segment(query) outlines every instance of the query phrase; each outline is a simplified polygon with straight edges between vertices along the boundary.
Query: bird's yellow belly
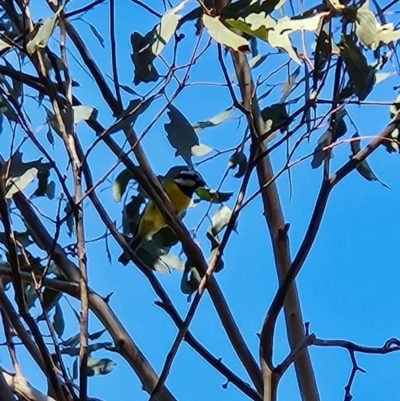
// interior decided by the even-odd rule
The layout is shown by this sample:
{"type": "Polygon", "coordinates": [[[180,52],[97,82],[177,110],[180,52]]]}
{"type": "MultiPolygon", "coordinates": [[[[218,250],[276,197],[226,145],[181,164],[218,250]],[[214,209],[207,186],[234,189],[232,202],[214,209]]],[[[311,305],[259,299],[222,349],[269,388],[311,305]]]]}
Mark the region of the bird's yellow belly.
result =
{"type": "MultiPolygon", "coordinates": [[[[151,200],[146,207],[146,213],[144,213],[141,219],[138,234],[142,237],[149,238],[162,228],[167,225],[164,218],[159,210],[151,200]]],[[[190,202],[190,198],[183,193],[177,186],[175,183],[168,183],[164,188],[171,201],[176,212],[179,216],[185,211],[188,206],[190,202]]]]}

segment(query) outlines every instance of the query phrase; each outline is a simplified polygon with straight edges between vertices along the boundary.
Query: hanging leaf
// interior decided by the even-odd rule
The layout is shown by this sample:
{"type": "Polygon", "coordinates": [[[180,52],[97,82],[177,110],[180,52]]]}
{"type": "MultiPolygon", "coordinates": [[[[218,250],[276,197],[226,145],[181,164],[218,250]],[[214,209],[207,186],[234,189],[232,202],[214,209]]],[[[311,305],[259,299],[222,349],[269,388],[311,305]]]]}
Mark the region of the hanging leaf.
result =
{"type": "MultiPolygon", "coordinates": [[[[368,163],[366,159],[364,159],[364,160],[358,163],[356,168],[359,174],[369,181],[377,181],[383,186],[388,189],[390,189],[390,187],[379,179],[372,170],[368,163]]],[[[352,154],[353,156],[355,155],[361,150],[360,139],[356,139],[361,137],[360,136],[357,132],[351,137],[355,140],[350,141],[352,154]]]]}
{"type": "Polygon", "coordinates": [[[87,375],[90,377],[96,375],[105,375],[111,373],[111,372],[116,365],[116,363],[110,359],[108,358],[97,359],[99,358],[93,358],[89,356],[87,362],[87,375]]]}
{"type": "MultiPolygon", "coordinates": [[[[50,288],[46,287],[43,292],[42,297],[43,295],[43,306],[44,312],[48,313],[57,305],[59,301],[62,296],[62,292],[57,291],[50,288]]],[[[40,314],[42,315],[38,316],[37,321],[40,321],[45,319],[45,318],[44,314],[40,314]]]]}
{"type": "Polygon", "coordinates": [[[59,304],[60,303],[56,303],[55,311],[53,319],[53,326],[59,338],[61,338],[64,332],[65,327],[65,323],[63,315],[63,312],[59,304]]]}
{"type": "MultiPolygon", "coordinates": [[[[232,211],[228,206],[222,205],[221,205],[214,214],[211,219],[211,225],[209,229],[208,228],[208,233],[215,237],[216,236],[227,226],[232,216],[232,211]]],[[[236,229],[236,224],[235,226],[235,231],[236,229]]]]}
{"type": "Polygon", "coordinates": [[[282,19],[276,20],[265,13],[259,13],[249,14],[242,18],[236,19],[228,19],[226,22],[231,26],[247,34],[258,38],[268,42],[272,47],[285,50],[296,63],[301,64],[301,62],[289,38],[289,34],[296,31],[313,31],[317,30],[322,18],[330,13],[324,12],[311,17],[301,18],[295,18],[283,17],[282,19]]]}
{"type": "Polygon", "coordinates": [[[155,57],[151,50],[148,39],[137,32],[134,32],[130,38],[132,49],[131,59],[134,65],[134,75],[133,82],[135,86],[142,82],[144,83],[155,82],[159,79],[159,74],[156,68],[153,64],[155,57]]]}
{"type": "Polygon", "coordinates": [[[187,0],[183,1],[175,7],[167,11],[162,17],[159,24],[153,29],[153,42],[151,43],[152,51],[155,56],[158,56],[162,51],[165,46],[170,40],[174,34],[178,26],[179,21],[183,15],[177,14],[186,4],[187,0]]]}
{"type": "Polygon", "coordinates": [[[184,271],[184,269],[185,265],[181,258],[171,253],[167,253],[164,255],[160,255],[160,260],[166,264],[171,268],[172,268],[176,270],[184,271]]]}
{"type": "MultiPolygon", "coordinates": [[[[312,169],[315,169],[321,166],[325,159],[326,155],[326,151],[323,150],[328,144],[329,129],[318,139],[316,148],[314,150],[313,158],[311,162],[312,169]]],[[[339,138],[343,136],[347,133],[347,126],[345,122],[344,117],[346,114],[345,109],[342,109],[337,112],[336,117],[335,133],[332,137],[332,144],[339,138]]],[[[331,150],[330,155],[332,158],[333,153],[331,150]]]]}
{"type": "Polygon", "coordinates": [[[147,83],[157,81],[159,75],[153,64],[154,59],[159,55],[170,40],[174,34],[182,16],[178,12],[183,8],[187,1],[185,0],[173,8],[167,11],[162,17],[159,23],[149,32],[144,37],[136,31],[131,36],[132,53],[131,58],[134,64],[135,69],[134,76],[134,84],[137,85],[141,82],[147,83]]]}
{"type": "Polygon", "coordinates": [[[400,29],[394,29],[394,27],[393,23],[388,23],[383,26],[379,26],[378,30],[378,34],[380,42],[384,44],[388,44],[394,41],[396,41],[400,39],[400,29]]]}
{"type": "Polygon", "coordinates": [[[37,48],[45,48],[54,30],[58,18],[58,14],[62,9],[61,7],[60,10],[53,15],[52,17],[44,19],[42,23],[38,26],[36,26],[37,31],[35,35],[27,42],[26,49],[29,54],[33,54],[37,48]]]}
{"type": "Polygon", "coordinates": [[[369,0],[366,0],[362,6],[357,10],[356,15],[356,34],[362,43],[373,50],[376,50],[379,44],[379,37],[377,29],[378,23],[373,12],[369,10],[369,0]]]}
{"type": "Polygon", "coordinates": [[[192,165],[192,155],[204,155],[213,149],[200,145],[198,137],[193,127],[182,113],[174,106],[170,103],[169,108],[168,115],[170,122],[163,125],[167,134],[167,138],[173,148],[176,149],[176,155],[180,155],[188,165],[192,165]]]}
{"type": "Polygon", "coordinates": [[[235,109],[235,107],[231,106],[208,120],[198,122],[193,125],[193,129],[194,129],[196,133],[198,133],[205,128],[214,127],[220,124],[225,121],[231,116],[235,109]]]}
{"type": "Polygon", "coordinates": [[[113,199],[115,202],[119,202],[124,194],[127,188],[129,181],[134,178],[133,177],[131,173],[128,169],[123,169],[118,175],[113,183],[112,188],[112,195],[113,199]]]}
{"type": "Polygon", "coordinates": [[[212,17],[204,13],[202,19],[205,27],[206,27],[209,34],[216,42],[221,44],[231,49],[236,51],[240,51],[246,53],[250,53],[250,47],[248,42],[246,39],[232,31],[222,23],[218,17],[212,17]]]}
{"type": "Polygon", "coordinates": [[[221,203],[225,202],[229,200],[233,194],[233,192],[221,192],[206,188],[199,188],[195,191],[196,195],[200,198],[200,200],[196,200],[193,202],[197,203],[201,200],[202,200],[213,203],[221,203]]]}
{"type": "MultiPolygon", "coordinates": [[[[3,168],[10,163],[10,167],[6,181],[6,197],[11,198],[16,193],[24,189],[40,174],[42,180],[44,179],[46,183],[49,174],[50,164],[48,163],[43,163],[41,158],[30,162],[23,162],[23,152],[17,151],[11,158],[11,160],[4,163],[3,168]]],[[[41,181],[38,186],[43,185],[43,181],[41,181]]]]}
{"type": "Polygon", "coordinates": [[[375,72],[373,67],[369,66],[365,57],[350,35],[342,35],[342,40],[339,46],[340,50],[340,55],[343,59],[349,76],[350,84],[354,90],[354,92],[360,100],[364,100],[372,90],[375,82],[375,72]]]}
{"type": "Polygon", "coordinates": [[[244,151],[238,151],[238,150],[229,158],[228,167],[231,169],[236,169],[237,167],[237,172],[233,175],[237,178],[242,178],[245,173],[247,166],[247,160],[246,155],[242,152],[244,151]]]}
{"type": "Polygon", "coordinates": [[[261,110],[261,115],[265,123],[265,130],[267,131],[271,130],[275,131],[278,127],[283,134],[288,128],[290,123],[288,114],[286,109],[286,105],[282,103],[276,103],[261,110]]]}
{"type": "Polygon", "coordinates": [[[79,123],[80,121],[89,120],[93,118],[95,119],[96,118],[97,110],[90,106],[78,105],[79,106],[74,106],[72,107],[73,111],[74,123],[75,124],[79,123]]]}
{"type": "Polygon", "coordinates": [[[180,288],[182,293],[186,295],[190,295],[197,291],[199,285],[201,281],[201,279],[200,275],[195,267],[191,264],[189,260],[185,263],[185,268],[181,279],[181,283],[180,288]]]}

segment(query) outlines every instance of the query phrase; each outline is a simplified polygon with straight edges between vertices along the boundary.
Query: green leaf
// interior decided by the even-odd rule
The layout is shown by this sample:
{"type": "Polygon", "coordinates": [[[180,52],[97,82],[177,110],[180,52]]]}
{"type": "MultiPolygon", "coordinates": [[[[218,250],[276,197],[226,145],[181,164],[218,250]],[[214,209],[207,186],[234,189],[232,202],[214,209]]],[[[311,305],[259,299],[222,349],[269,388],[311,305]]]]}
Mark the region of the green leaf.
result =
{"type": "Polygon", "coordinates": [[[199,285],[201,281],[201,279],[200,275],[195,267],[191,264],[189,260],[185,263],[185,267],[181,280],[180,288],[182,293],[186,295],[190,295],[197,291],[199,285]]]}
{"type": "MultiPolygon", "coordinates": [[[[390,187],[379,179],[372,170],[368,163],[366,159],[364,159],[364,160],[358,163],[356,168],[359,174],[367,180],[370,181],[377,181],[383,186],[388,189],[390,189],[390,187]]],[[[356,139],[361,137],[358,133],[355,133],[352,137],[354,140],[351,141],[351,149],[353,156],[355,155],[361,150],[360,139],[356,139]]]]}
{"type": "Polygon", "coordinates": [[[258,16],[258,14],[251,14],[248,19],[243,19],[238,20],[232,19],[227,19],[226,22],[229,26],[255,38],[258,38],[266,41],[268,37],[268,33],[267,26],[261,24],[256,26],[256,27],[252,25],[252,21],[251,17],[258,16]]]}
{"type": "Polygon", "coordinates": [[[48,170],[41,170],[43,171],[38,171],[37,175],[38,181],[38,186],[33,195],[34,196],[38,197],[45,196],[47,193],[48,184],[48,180],[50,176],[50,171],[48,170]]]}
{"type": "Polygon", "coordinates": [[[238,151],[238,150],[229,158],[228,167],[231,169],[236,169],[237,167],[237,172],[233,175],[237,178],[242,178],[245,173],[247,166],[247,160],[246,155],[242,152],[244,151],[238,151]]]}
{"type": "Polygon", "coordinates": [[[52,132],[51,126],[52,125],[48,124],[48,130],[46,136],[47,139],[54,149],[55,139],[54,141],[54,136],[52,132]]]}
{"type": "Polygon", "coordinates": [[[170,122],[163,125],[167,134],[167,138],[173,148],[176,149],[176,155],[180,155],[184,159],[187,164],[192,165],[192,156],[204,155],[213,149],[199,143],[198,137],[193,127],[183,114],[174,106],[170,103],[169,108],[168,115],[170,122]]]}
{"type": "Polygon", "coordinates": [[[178,26],[179,21],[183,16],[177,13],[182,10],[187,1],[185,0],[180,3],[175,7],[167,11],[162,17],[159,24],[156,25],[153,29],[153,36],[152,40],[150,44],[152,49],[153,54],[156,56],[160,55],[162,51],[165,46],[170,40],[174,34],[178,26]]]}
{"type": "Polygon", "coordinates": [[[193,127],[196,133],[198,133],[205,128],[214,127],[220,124],[228,119],[234,111],[235,110],[234,106],[232,106],[224,110],[208,120],[202,121],[200,121],[194,124],[193,127]]]}
{"type": "Polygon", "coordinates": [[[103,358],[99,359],[97,358],[93,358],[89,356],[88,358],[87,365],[87,373],[89,377],[96,375],[105,375],[110,373],[116,365],[116,363],[110,359],[108,358],[103,358]]]}
{"type": "Polygon", "coordinates": [[[45,48],[54,30],[58,17],[58,15],[62,8],[60,8],[59,12],[55,13],[52,17],[44,19],[39,27],[35,27],[38,28],[37,33],[33,37],[33,38],[28,41],[26,47],[28,53],[33,54],[37,48],[45,48]]]}
{"type": "Polygon", "coordinates": [[[138,85],[142,82],[144,83],[155,82],[159,79],[159,74],[157,70],[153,64],[155,57],[152,52],[147,39],[137,32],[134,32],[130,37],[132,49],[131,59],[134,65],[134,76],[133,81],[134,85],[138,85]]]}
{"type": "Polygon", "coordinates": [[[53,200],[55,196],[55,183],[54,181],[50,181],[47,186],[46,190],[46,194],[48,198],[48,199],[53,200]]]}
{"type": "Polygon", "coordinates": [[[127,169],[124,169],[119,173],[114,182],[112,188],[112,192],[113,200],[117,202],[119,202],[124,194],[127,188],[127,186],[130,180],[133,179],[131,172],[127,169]]]}
{"type": "Polygon", "coordinates": [[[258,13],[248,14],[244,17],[237,19],[228,19],[227,23],[231,26],[247,34],[258,38],[268,42],[272,47],[285,50],[296,63],[301,64],[301,61],[298,56],[290,41],[289,34],[296,31],[302,31],[304,30],[313,31],[317,30],[321,20],[328,13],[324,12],[305,18],[292,18],[287,17],[277,20],[274,19],[265,13],[258,13]]]}
{"type": "Polygon", "coordinates": [[[150,31],[144,37],[137,32],[134,32],[131,36],[132,53],[131,58],[135,67],[134,84],[137,85],[141,82],[145,82],[145,83],[157,81],[159,75],[153,64],[154,59],[159,55],[170,40],[174,34],[178,26],[179,21],[182,16],[178,12],[183,8],[187,1],[183,1],[175,7],[167,11],[162,17],[159,23],[150,31]]]}
{"type": "MultiPolygon", "coordinates": [[[[42,297],[43,295],[43,306],[44,310],[48,313],[49,312],[57,305],[59,301],[62,296],[62,292],[54,290],[50,288],[46,287],[43,292],[42,297]]],[[[39,317],[38,320],[42,320],[42,317],[39,317]]]]}
{"type": "Polygon", "coordinates": [[[396,41],[400,39],[400,29],[395,30],[393,24],[389,23],[379,27],[379,31],[378,33],[380,42],[384,44],[388,44],[394,41],[396,41]]]}
{"type": "Polygon", "coordinates": [[[55,311],[53,319],[53,326],[59,338],[61,338],[64,332],[65,326],[65,322],[63,316],[63,312],[59,304],[60,303],[56,303],[55,311]]]}
{"type": "Polygon", "coordinates": [[[232,216],[232,211],[228,206],[222,205],[221,205],[214,214],[211,219],[211,225],[208,231],[212,236],[216,237],[228,224],[232,216]]]}
{"type": "Polygon", "coordinates": [[[369,0],[366,0],[364,4],[357,10],[356,15],[356,34],[362,43],[373,50],[376,50],[379,44],[379,37],[378,33],[377,28],[378,23],[373,12],[369,10],[369,0]]]}
{"type": "Polygon", "coordinates": [[[80,105],[71,107],[73,108],[74,124],[76,124],[80,122],[85,120],[89,120],[93,118],[96,118],[97,110],[90,106],[80,105]]]}
{"type": "Polygon", "coordinates": [[[203,23],[207,30],[211,38],[213,38],[216,42],[236,51],[240,51],[246,53],[250,53],[250,47],[248,41],[243,37],[235,33],[222,23],[219,17],[212,17],[206,14],[203,14],[202,19],[203,23]]]}
{"type": "MultiPolygon", "coordinates": [[[[233,192],[221,192],[206,188],[198,188],[195,192],[198,197],[202,200],[212,203],[221,203],[225,202],[229,200],[233,194],[233,192]]],[[[199,201],[195,201],[196,204],[199,201]]]]}
{"type": "Polygon", "coordinates": [[[340,51],[340,55],[343,59],[349,76],[350,84],[353,88],[355,93],[360,100],[364,100],[372,90],[375,82],[375,71],[373,67],[369,66],[365,57],[350,35],[342,35],[342,40],[339,46],[340,51]]]}
{"type": "Polygon", "coordinates": [[[280,131],[284,132],[288,129],[290,121],[289,120],[289,116],[287,112],[285,104],[281,103],[276,103],[262,109],[261,114],[266,126],[265,127],[266,131],[278,129],[276,128],[279,127],[280,131]]]}
{"type": "MultiPolygon", "coordinates": [[[[10,163],[10,168],[6,182],[6,197],[11,198],[16,193],[24,189],[40,174],[42,179],[47,180],[50,167],[50,163],[43,163],[41,158],[28,162],[23,162],[23,153],[17,150],[9,162],[4,162],[4,167],[10,163]]],[[[43,186],[43,181],[38,184],[43,186]]]]}
{"type": "Polygon", "coordinates": [[[167,253],[165,254],[160,256],[160,260],[171,268],[182,271],[184,270],[185,265],[181,258],[171,253],[167,253]]]}
{"type": "MultiPolygon", "coordinates": [[[[316,148],[314,150],[314,154],[311,163],[312,168],[315,169],[321,166],[325,159],[326,155],[326,151],[322,151],[327,146],[328,142],[328,136],[330,131],[328,130],[318,139],[316,148]]],[[[336,119],[335,133],[332,137],[332,144],[339,138],[343,136],[347,133],[347,126],[345,122],[344,117],[346,113],[344,109],[337,112],[336,119]]],[[[334,152],[330,152],[331,158],[334,152]]]]}

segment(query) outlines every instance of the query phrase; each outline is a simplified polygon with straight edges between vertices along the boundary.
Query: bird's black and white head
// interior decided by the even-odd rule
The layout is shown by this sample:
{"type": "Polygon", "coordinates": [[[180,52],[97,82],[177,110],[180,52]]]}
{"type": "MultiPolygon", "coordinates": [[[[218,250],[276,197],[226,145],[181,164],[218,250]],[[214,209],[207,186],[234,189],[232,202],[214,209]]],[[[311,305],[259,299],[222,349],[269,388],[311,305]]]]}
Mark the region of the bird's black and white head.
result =
{"type": "Polygon", "coordinates": [[[173,180],[179,187],[184,193],[190,197],[192,197],[194,192],[199,188],[207,186],[205,182],[201,175],[197,172],[193,170],[183,170],[179,173],[177,175],[173,180]]]}

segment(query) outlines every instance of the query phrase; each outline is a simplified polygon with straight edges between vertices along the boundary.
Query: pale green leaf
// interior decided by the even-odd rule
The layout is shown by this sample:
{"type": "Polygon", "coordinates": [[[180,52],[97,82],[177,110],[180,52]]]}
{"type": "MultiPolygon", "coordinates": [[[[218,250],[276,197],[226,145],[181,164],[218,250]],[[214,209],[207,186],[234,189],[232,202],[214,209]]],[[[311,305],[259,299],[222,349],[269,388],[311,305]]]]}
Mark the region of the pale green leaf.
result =
{"type": "Polygon", "coordinates": [[[43,21],[36,34],[32,39],[27,42],[26,48],[29,54],[33,54],[37,48],[42,48],[46,47],[49,40],[54,30],[58,17],[58,12],[51,17],[44,20],[43,21]]]}
{"type": "Polygon", "coordinates": [[[93,358],[89,356],[87,362],[87,373],[90,378],[90,376],[99,375],[105,375],[110,373],[116,365],[116,363],[110,359],[108,358],[103,358],[99,359],[97,358],[93,358]]]}
{"type": "Polygon", "coordinates": [[[211,219],[211,225],[209,229],[208,230],[213,236],[217,236],[228,224],[232,216],[232,211],[229,207],[225,205],[221,205],[214,214],[211,219]]]}
{"type": "Polygon", "coordinates": [[[75,124],[79,123],[80,121],[89,120],[96,114],[96,109],[90,106],[80,105],[76,106],[73,106],[72,109],[73,109],[74,123],[75,124]]]}
{"type": "Polygon", "coordinates": [[[246,39],[232,31],[223,24],[218,17],[213,17],[203,14],[202,20],[209,34],[216,42],[236,51],[239,51],[247,53],[250,52],[250,47],[248,42],[246,39]]]}
{"type": "Polygon", "coordinates": [[[218,125],[225,121],[231,116],[235,109],[233,106],[230,107],[224,110],[208,120],[200,121],[194,124],[193,127],[196,133],[197,133],[206,128],[213,127],[218,125]]]}
{"type": "Polygon", "coordinates": [[[119,202],[124,194],[126,190],[128,184],[131,179],[133,178],[131,172],[127,169],[125,169],[119,173],[114,182],[112,188],[112,192],[113,200],[117,202],[119,202]]]}
{"type": "Polygon", "coordinates": [[[213,150],[212,148],[208,146],[203,144],[198,144],[200,145],[196,145],[192,146],[191,151],[192,155],[195,156],[203,156],[209,153],[213,150]]]}
{"type": "Polygon", "coordinates": [[[379,44],[379,37],[377,29],[378,23],[373,12],[369,10],[369,0],[366,0],[364,4],[357,10],[356,17],[356,33],[361,42],[366,46],[374,50],[376,49],[379,44]]]}
{"type": "Polygon", "coordinates": [[[157,56],[160,54],[165,46],[170,40],[174,34],[178,26],[179,21],[183,16],[177,13],[182,10],[187,1],[188,0],[183,1],[175,7],[167,11],[162,17],[160,22],[154,29],[154,34],[153,39],[154,41],[151,46],[153,54],[157,56]]]}

